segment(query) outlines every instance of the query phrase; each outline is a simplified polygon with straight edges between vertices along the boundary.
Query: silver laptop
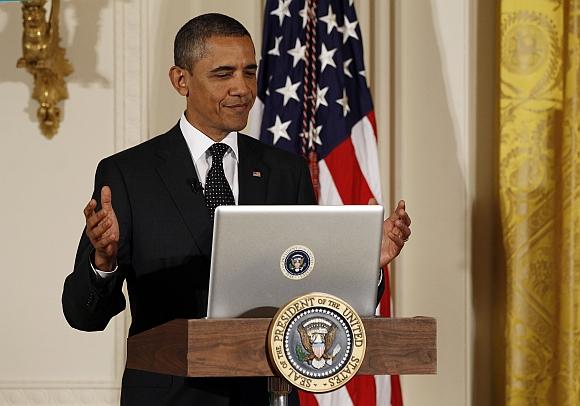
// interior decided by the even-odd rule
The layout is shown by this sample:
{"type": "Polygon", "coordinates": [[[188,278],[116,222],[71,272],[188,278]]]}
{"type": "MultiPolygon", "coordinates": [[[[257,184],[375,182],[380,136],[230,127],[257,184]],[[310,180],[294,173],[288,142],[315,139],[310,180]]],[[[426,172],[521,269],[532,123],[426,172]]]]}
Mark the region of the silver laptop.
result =
{"type": "Polygon", "coordinates": [[[215,214],[207,318],[258,317],[272,317],[278,308],[300,295],[313,292],[324,292],[340,297],[352,306],[362,316],[374,315],[379,278],[379,260],[383,215],[383,206],[219,206],[215,214]]]}

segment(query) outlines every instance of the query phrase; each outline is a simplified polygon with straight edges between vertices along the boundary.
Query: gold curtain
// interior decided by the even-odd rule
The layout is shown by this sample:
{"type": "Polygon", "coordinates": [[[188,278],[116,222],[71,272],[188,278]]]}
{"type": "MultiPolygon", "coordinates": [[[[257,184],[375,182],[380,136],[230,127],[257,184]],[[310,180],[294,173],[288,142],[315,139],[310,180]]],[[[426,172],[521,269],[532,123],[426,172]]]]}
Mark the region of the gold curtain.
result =
{"type": "Polygon", "coordinates": [[[500,76],[499,161],[499,190],[504,248],[506,253],[506,346],[505,351],[506,405],[580,405],[580,187],[578,182],[580,173],[580,105],[579,56],[580,50],[580,0],[501,0],[499,43],[500,76]]]}

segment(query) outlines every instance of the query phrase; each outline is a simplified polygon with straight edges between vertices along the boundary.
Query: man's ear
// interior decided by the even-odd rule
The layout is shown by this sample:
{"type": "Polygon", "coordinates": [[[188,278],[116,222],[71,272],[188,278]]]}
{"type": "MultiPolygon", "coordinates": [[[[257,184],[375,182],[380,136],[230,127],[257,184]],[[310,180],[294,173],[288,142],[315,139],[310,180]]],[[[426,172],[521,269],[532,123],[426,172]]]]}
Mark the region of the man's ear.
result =
{"type": "Polygon", "coordinates": [[[184,69],[177,66],[172,66],[169,71],[169,78],[172,85],[179,94],[186,97],[189,95],[189,90],[187,85],[189,78],[189,73],[184,69]]]}

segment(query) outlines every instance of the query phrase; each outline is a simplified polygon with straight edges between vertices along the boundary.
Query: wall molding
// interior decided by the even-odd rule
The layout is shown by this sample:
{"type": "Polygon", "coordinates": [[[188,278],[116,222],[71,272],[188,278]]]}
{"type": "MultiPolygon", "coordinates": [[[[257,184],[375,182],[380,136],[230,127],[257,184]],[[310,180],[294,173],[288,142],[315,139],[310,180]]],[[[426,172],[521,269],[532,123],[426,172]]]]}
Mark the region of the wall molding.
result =
{"type": "Polygon", "coordinates": [[[114,91],[115,95],[115,152],[120,151],[140,143],[148,138],[147,118],[148,94],[147,90],[148,70],[147,62],[148,58],[148,0],[116,0],[114,1],[115,81],[114,91]]]}
{"type": "Polygon", "coordinates": [[[4,380],[0,382],[0,391],[5,390],[38,390],[45,389],[49,390],[68,389],[120,389],[120,381],[114,380],[65,380],[4,380]]]}
{"type": "Polygon", "coordinates": [[[16,388],[14,389],[0,389],[0,404],[8,406],[15,405],[32,405],[36,406],[51,405],[83,405],[98,406],[119,405],[119,392],[118,388],[112,389],[93,389],[61,388],[57,389],[43,388],[34,389],[26,388],[16,388]]]}

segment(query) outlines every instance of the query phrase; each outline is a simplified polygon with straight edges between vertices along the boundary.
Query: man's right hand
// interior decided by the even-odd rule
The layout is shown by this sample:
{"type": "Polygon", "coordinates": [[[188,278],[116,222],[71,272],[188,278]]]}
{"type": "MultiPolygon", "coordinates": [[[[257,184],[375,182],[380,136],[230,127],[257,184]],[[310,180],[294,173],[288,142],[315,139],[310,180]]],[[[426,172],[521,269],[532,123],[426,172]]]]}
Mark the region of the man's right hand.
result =
{"type": "Polygon", "coordinates": [[[112,204],[111,190],[108,186],[104,186],[101,190],[101,210],[95,211],[97,204],[96,200],[92,198],[85,208],[84,213],[86,221],[86,234],[95,250],[95,266],[101,271],[108,272],[112,271],[116,263],[119,238],[119,226],[112,204]]]}

